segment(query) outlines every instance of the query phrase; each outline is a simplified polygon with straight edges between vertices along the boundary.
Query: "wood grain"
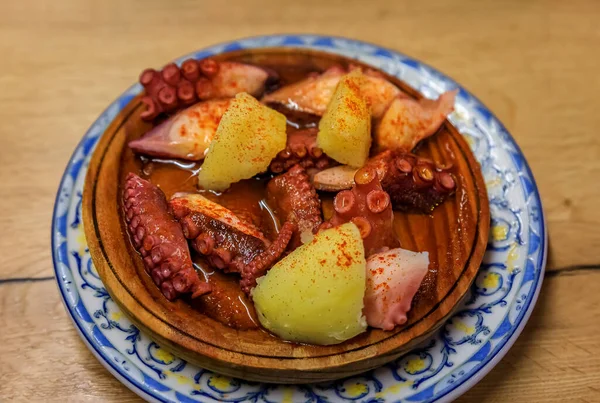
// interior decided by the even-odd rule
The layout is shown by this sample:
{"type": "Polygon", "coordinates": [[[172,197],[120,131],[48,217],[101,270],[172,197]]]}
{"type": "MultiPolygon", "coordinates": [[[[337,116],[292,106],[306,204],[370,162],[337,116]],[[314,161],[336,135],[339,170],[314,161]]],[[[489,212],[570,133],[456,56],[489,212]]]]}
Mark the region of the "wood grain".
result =
{"type": "MultiPolygon", "coordinates": [[[[0,17],[0,138],[4,141],[0,149],[0,279],[52,276],[49,242],[49,226],[54,197],[62,171],[77,141],[103,108],[133,82],[143,67],[159,65],[192,49],[243,36],[280,32],[339,34],[374,42],[409,54],[439,68],[464,85],[492,109],[514,135],[529,160],[541,191],[550,231],[550,270],[574,269],[570,274],[547,278],[531,322],[506,358],[461,401],[599,401],[600,368],[597,339],[600,295],[594,287],[600,280],[598,270],[581,270],[581,266],[600,266],[600,212],[597,208],[600,188],[593,179],[600,175],[600,116],[597,112],[600,31],[598,25],[600,2],[593,0],[540,0],[520,1],[466,0],[459,2],[436,0],[427,2],[376,0],[367,3],[357,0],[306,1],[287,4],[273,0],[231,0],[225,8],[220,3],[201,1],[129,1],[107,0],[99,2],[25,0],[18,2],[3,2],[0,17]]],[[[0,401],[132,401],[137,399],[98,364],[77,336],[60,303],[55,283],[0,283],[0,401]]]]}

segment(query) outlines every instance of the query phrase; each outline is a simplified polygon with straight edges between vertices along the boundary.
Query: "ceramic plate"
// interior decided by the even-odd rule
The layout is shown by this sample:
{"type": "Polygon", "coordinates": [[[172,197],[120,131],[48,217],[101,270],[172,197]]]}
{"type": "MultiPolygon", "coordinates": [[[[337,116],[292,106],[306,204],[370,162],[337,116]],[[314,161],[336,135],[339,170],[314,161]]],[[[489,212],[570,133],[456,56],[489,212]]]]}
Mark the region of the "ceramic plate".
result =
{"type": "Polygon", "coordinates": [[[130,322],[111,299],[95,271],[86,243],[81,220],[82,190],[89,160],[97,141],[117,114],[142,89],[139,84],[134,85],[109,106],[93,124],[76,149],[66,169],[57,195],[52,226],[52,247],[56,277],[66,308],[83,340],[104,366],[135,393],[150,401],[213,402],[336,402],[340,401],[373,402],[397,401],[410,402],[451,401],[477,383],[506,353],[521,332],[535,304],[542,282],[546,257],[547,236],[539,194],[527,162],[513,139],[496,117],[471,94],[451,79],[427,65],[399,53],[370,44],[341,38],[309,35],[280,35],[251,38],[222,44],[184,56],[178,62],[190,57],[201,58],[226,51],[250,48],[278,46],[308,48],[336,53],[363,61],[396,76],[426,96],[434,99],[444,91],[459,88],[455,109],[448,119],[468,141],[482,168],[489,196],[492,221],[487,251],[479,273],[465,301],[450,320],[429,340],[392,363],[362,375],[330,383],[292,386],[253,383],[228,378],[191,365],[163,350],[130,322]]]}

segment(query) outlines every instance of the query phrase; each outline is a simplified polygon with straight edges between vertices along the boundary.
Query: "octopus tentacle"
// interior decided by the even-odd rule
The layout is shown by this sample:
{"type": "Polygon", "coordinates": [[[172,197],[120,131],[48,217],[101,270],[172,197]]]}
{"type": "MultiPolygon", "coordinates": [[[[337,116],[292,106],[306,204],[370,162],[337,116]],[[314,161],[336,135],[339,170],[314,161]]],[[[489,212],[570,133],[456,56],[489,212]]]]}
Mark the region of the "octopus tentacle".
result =
{"type": "Polygon", "coordinates": [[[295,223],[288,221],[282,227],[276,239],[267,249],[255,258],[247,265],[242,269],[240,285],[244,292],[249,295],[252,288],[256,287],[256,279],[262,276],[272,267],[276,260],[280,258],[284,253],[297,227],[295,223]]]}
{"type": "Polygon", "coordinates": [[[290,243],[290,248],[294,249],[303,243],[301,237],[302,233],[314,233],[322,222],[321,207],[321,203],[315,190],[310,181],[305,169],[299,165],[295,165],[284,174],[279,175],[270,180],[267,186],[267,202],[281,222],[291,222],[296,224],[297,228],[290,243]]]}
{"type": "Polygon", "coordinates": [[[331,158],[324,154],[322,149],[317,146],[317,138],[318,128],[307,128],[309,129],[299,130],[289,134],[287,138],[286,148],[278,153],[269,166],[269,170],[273,173],[281,173],[286,171],[297,164],[305,168],[316,168],[320,170],[325,169],[331,166],[335,163],[331,158]]]}
{"type": "Polygon", "coordinates": [[[398,246],[399,242],[394,232],[393,225],[393,213],[391,205],[390,196],[383,190],[376,170],[371,167],[363,167],[354,174],[354,184],[351,190],[343,190],[334,197],[334,213],[331,219],[320,228],[330,228],[350,221],[356,224],[362,237],[367,257],[385,247],[392,248],[398,246]]]}
{"type": "Polygon", "coordinates": [[[175,194],[169,203],[175,217],[179,222],[182,228],[182,232],[185,237],[191,240],[192,247],[200,254],[206,256],[208,263],[212,266],[227,272],[240,272],[242,268],[269,247],[270,243],[264,236],[259,229],[252,224],[241,219],[228,209],[197,194],[175,194]]]}
{"type": "Polygon", "coordinates": [[[130,173],[126,179],[123,194],[123,206],[130,236],[135,247],[143,257],[143,262],[147,272],[166,298],[172,300],[183,294],[191,293],[194,298],[210,291],[210,286],[206,283],[201,281],[193,268],[187,242],[179,225],[172,215],[163,192],[156,186],[134,174],[130,173]]]}
{"type": "Polygon", "coordinates": [[[211,293],[204,295],[189,302],[194,309],[199,311],[211,318],[227,326],[240,330],[257,329],[259,322],[249,296],[241,292],[239,283],[231,281],[231,276],[224,273],[218,270],[213,270],[204,259],[195,259],[195,263],[207,274],[207,280],[212,288],[211,293]]]}
{"type": "MultiPolygon", "coordinates": [[[[383,188],[389,195],[394,209],[406,211],[417,211],[429,213],[456,191],[456,181],[451,171],[452,166],[443,166],[428,159],[407,153],[395,153],[389,150],[376,155],[367,162],[366,166],[374,168],[377,172],[383,188]]],[[[357,171],[346,166],[339,166],[316,173],[313,178],[314,185],[317,189],[325,191],[338,191],[350,188],[354,182],[353,174],[357,171]]]]}
{"type": "Polygon", "coordinates": [[[408,211],[414,210],[429,213],[456,191],[456,182],[451,172],[451,167],[446,167],[439,165],[428,159],[411,154],[395,154],[390,151],[385,151],[372,158],[368,164],[378,170],[383,188],[389,193],[392,203],[396,209],[408,211]]]}
{"type": "Polygon", "coordinates": [[[218,62],[212,59],[197,60],[188,58],[180,67],[173,63],[168,64],[160,72],[150,68],[143,71],[140,76],[139,81],[145,89],[145,96],[141,99],[145,105],[145,109],[140,116],[145,120],[152,120],[162,113],[176,110],[199,101],[217,98],[230,98],[241,92],[246,92],[254,96],[258,96],[264,92],[265,86],[268,81],[273,81],[272,72],[259,67],[241,63],[231,62],[218,62]]]}
{"type": "Polygon", "coordinates": [[[363,312],[369,325],[373,327],[391,331],[395,326],[404,324],[407,320],[407,314],[410,310],[412,301],[428,271],[429,261],[429,254],[425,252],[418,253],[399,248],[395,248],[371,256],[367,259],[366,270],[367,277],[363,312]]]}

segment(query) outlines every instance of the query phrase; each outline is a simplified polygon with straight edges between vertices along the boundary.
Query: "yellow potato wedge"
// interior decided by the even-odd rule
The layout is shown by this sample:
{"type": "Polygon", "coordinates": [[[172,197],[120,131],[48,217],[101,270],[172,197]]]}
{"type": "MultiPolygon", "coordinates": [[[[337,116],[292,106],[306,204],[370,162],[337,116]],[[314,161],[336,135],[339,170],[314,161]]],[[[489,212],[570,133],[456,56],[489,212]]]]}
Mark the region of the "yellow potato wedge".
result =
{"type": "Polygon", "coordinates": [[[319,130],[317,138],[317,145],[329,156],[342,164],[358,168],[364,165],[368,157],[371,144],[371,116],[370,109],[361,91],[365,78],[361,71],[357,69],[341,78],[326,111],[319,124],[319,130]]]}
{"type": "Polygon", "coordinates": [[[240,93],[232,101],[223,116],[208,150],[204,163],[198,176],[198,183],[202,188],[211,190],[220,191],[227,189],[230,185],[243,179],[247,179],[266,170],[271,160],[286,147],[286,119],[284,115],[264,105],[247,93],[240,93]]]}
{"type": "Polygon", "coordinates": [[[363,332],[366,328],[366,321],[362,314],[366,274],[366,266],[363,243],[358,229],[354,223],[347,223],[340,226],[318,232],[310,242],[299,247],[279,262],[264,276],[258,279],[258,284],[252,294],[260,322],[264,327],[285,340],[323,345],[338,344],[363,332]]]}

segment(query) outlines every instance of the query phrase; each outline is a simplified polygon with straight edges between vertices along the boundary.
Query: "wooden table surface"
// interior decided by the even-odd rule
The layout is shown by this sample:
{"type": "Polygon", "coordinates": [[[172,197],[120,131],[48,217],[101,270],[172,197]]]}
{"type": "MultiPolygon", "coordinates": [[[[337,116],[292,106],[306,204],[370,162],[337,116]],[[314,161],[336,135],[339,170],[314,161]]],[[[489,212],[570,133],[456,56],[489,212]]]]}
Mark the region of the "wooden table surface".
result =
{"type": "Polygon", "coordinates": [[[272,0],[215,2],[145,0],[61,1],[3,1],[0,10],[0,316],[0,401],[139,401],[137,397],[109,374],[83,345],[65,312],[53,276],[50,245],[50,223],[55,193],[64,168],[75,145],[98,114],[148,66],[159,67],[167,61],[196,48],[236,38],[260,34],[286,32],[335,34],[365,40],[404,52],[439,68],[469,89],[497,114],[519,143],[530,163],[542,194],[551,243],[546,278],[536,308],[520,339],[492,372],[459,400],[467,402],[540,401],[600,401],[600,101],[600,2],[594,0],[514,1],[479,0],[418,2],[414,1],[309,0],[288,3],[272,0]]]}

